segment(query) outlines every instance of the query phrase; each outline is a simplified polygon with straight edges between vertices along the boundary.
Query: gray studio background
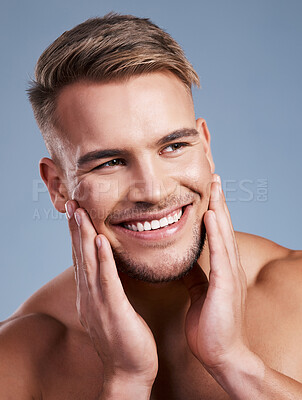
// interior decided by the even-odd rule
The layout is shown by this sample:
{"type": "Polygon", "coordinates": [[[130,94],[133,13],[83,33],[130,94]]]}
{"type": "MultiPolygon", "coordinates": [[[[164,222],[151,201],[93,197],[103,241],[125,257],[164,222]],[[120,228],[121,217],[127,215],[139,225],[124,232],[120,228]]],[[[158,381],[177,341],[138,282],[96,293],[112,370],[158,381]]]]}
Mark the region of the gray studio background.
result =
{"type": "Polygon", "coordinates": [[[221,175],[235,229],[263,236],[293,249],[301,248],[302,218],[301,150],[302,144],[301,116],[302,70],[302,2],[290,0],[219,1],[215,0],[160,1],[82,0],[71,1],[11,0],[1,2],[0,22],[1,60],[1,102],[0,171],[1,175],[0,300],[0,320],[6,318],[32,293],[71,264],[70,241],[65,217],[54,210],[39,176],[38,160],[47,154],[33,117],[25,92],[29,77],[33,75],[35,62],[45,47],[64,31],[90,17],[104,14],[112,10],[147,17],[168,31],[181,44],[200,76],[203,90],[194,92],[196,115],[206,118],[212,137],[212,143],[217,172],[221,175]]]}

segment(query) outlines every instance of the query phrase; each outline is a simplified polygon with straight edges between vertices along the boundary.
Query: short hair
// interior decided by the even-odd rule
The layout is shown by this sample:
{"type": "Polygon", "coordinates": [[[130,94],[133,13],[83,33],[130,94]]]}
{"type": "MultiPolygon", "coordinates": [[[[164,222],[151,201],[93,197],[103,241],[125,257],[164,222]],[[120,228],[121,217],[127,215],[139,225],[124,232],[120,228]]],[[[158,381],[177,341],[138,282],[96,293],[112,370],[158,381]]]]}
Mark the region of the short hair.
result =
{"type": "Polygon", "coordinates": [[[65,32],[59,37],[43,52],[38,61],[35,70],[35,80],[31,81],[28,94],[37,123],[41,131],[47,148],[51,155],[52,128],[56,126],[56,101],[61,90],[68,85],[80,81],[105,82],[126,80],[134,76],[157,71],[170,71],[180,79],[190,91],[193,85],[199,87],[199,78],[180,46],[170,35],[146,18],[141,18],[130,15],[123,15],[111,12],[100,18],[92,18],[65,32]]]}

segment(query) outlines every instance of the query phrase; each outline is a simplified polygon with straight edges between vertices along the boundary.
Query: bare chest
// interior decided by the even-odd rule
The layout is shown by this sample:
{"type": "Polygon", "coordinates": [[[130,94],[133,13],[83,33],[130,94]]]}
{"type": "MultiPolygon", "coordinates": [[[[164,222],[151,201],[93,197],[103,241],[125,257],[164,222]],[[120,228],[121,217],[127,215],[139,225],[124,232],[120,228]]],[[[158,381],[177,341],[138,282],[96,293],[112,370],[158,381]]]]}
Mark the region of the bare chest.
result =
{"type": "MultiPolygon", "coordinates": [[[[302,380],[301,372],[300,334],[295,316],[295,309],[283,308],[259,290],[249,293],[246,316],[248,335],[251,349],[262,358],[267,365],[284,374],[298,380],[302,380]]],[[[71,337],[48,355],[42,366],[41,376],[43,400],[84,400],[96,400],[101,392],[102,384],[102,363],[93,348],[86,340],[71,337]]],[[[159,355],[159,371],[152,390],[150,400],[229,400],[230,398],[214,379],[190,353],[180,354],[177,349],[167,345],[159,355]]]]}
{"type": "MultiPolygon", "coordinates": [[[[180,359],[178,364],[173,365],[161,360],[158,374],[152,389],[150,400],[229,400],[230,398],[224,391],[199,363],[195,358],[187,363],[180,359]]],[[[42,400],[98,400],[102,387],[102,367],[98,360],[87,356],[84,352],[81,356],[81,363],[72,366],[66,364],[66,358],[61,360],[48,371],[47,377],[44,381],[43,393],[42,400]]],[[[78,362],[78,358],[73,361],[78,362]]]]}
{"type": "Polygon", "coordinates": [[[288,291],[273,290],[269,291],[257,287],[250,290],[248,297],[246,319],[247,332],[251,350],[255,352],[264,362],[265,364],[281,373],[302,382],[302,355],[300,343],[301,332],[300,307],[300,302],[296,301],[292,293],[288,291]]]}

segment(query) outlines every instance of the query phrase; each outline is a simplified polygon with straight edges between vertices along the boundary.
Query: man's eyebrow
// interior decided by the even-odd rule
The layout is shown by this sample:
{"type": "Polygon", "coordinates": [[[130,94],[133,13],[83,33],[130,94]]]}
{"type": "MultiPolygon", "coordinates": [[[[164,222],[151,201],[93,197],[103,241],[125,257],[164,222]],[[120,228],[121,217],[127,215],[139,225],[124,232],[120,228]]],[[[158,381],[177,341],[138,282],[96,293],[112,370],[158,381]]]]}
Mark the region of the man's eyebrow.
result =
{"type": "Polygon", "coordinates": [[[177,139],[185,137],[195,137],[199,135],[199,133],[196,129],[188,128],[184,128],[175,131],[161,138],[157,143],[157,145],[162,145],[170,142],[177,139]]]}
{"type": "Polygon", "coordinates": [[[120,156],[123,154],[127,153],[127,151],[120,149],[105,149],[103,150],[97,150],[89,152],[82,156],[77,160],[77,167],[79,168],[88,163],[97,160],[107,158],[120,156]]]}
{"type": "MultiPolygon", "coordinates": [[[[112,149],[96,150],[89,152],[80,157],[77,161],[77,168],[81,168],[84,165],[93,161],[107,158],[116,157],[130,153],[123,149],[112,149]]],[[[195,137],[199,135],[199,132],[195,129],[182,128],[184,129],[177,130],[172,132],[158,140],[156,144],[158,146],[163,145],[177,139],[185,137],[195,137]]]]}

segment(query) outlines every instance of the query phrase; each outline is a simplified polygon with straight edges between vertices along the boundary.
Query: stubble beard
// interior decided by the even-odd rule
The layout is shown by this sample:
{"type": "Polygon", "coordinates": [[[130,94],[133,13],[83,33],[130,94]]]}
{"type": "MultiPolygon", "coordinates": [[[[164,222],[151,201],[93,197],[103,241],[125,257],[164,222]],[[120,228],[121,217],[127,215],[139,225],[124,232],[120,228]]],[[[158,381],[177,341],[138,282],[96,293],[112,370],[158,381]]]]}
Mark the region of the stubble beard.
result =
{"type": "Polygon", "coordinates": [[[193,235],[191,245],[185,252],[184,254],[170,254],[168,251],[163,257],[159,252],[159,258],[155,264],[150,267],[149,263],[139,262],[130,257],[127,251],[122,251],[112,248],[118,271],[122,272],[134,279],[150,283],[156,283],[169,282],[181,279],[183,277],[190,271],[202,252],[204,247],[206,236],[206,232],[203,220],[201,225],[199,221],[195,223],[192,230],[193,235]]]}

